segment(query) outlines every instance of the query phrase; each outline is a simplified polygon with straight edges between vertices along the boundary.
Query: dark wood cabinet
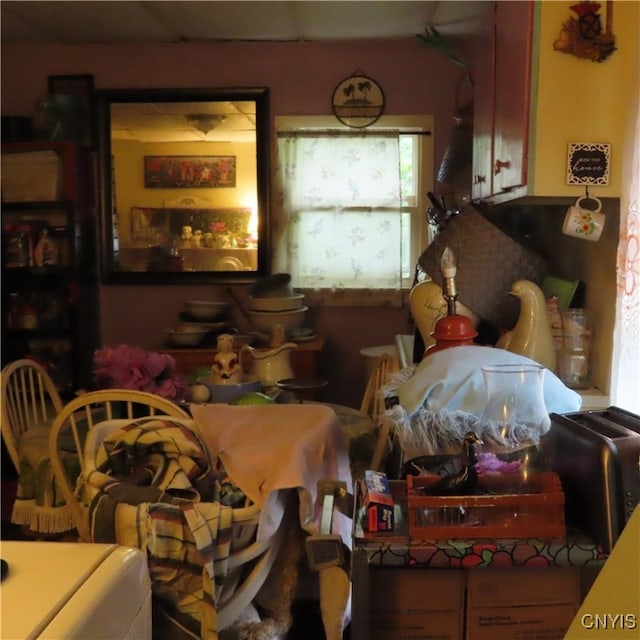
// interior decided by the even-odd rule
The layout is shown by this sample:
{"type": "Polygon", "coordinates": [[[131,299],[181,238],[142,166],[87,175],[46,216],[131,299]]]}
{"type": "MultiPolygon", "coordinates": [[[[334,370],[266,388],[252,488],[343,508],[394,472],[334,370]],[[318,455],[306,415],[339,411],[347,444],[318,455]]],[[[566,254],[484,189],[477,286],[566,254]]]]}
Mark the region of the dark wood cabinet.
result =
{"type": "Polygon", "coordinates": [[[483,29],[483,33],[477,40],[476,65],[474,69],[475,91],[477,98],[474,102],[474,143],[472,197],[476,200],[488,198],[509,199],[510,194],[527,184],[527,171],[530,103],[533,18],[533,2],[528,1],[522,2],[497,2],[483,29]]]}
{"type": "Polygon", "coordinates": [[[98,343],[99,324],[95,242],[95,213],[91,158],[87,150],[72,143],[11,143],[2,145],[3,172],[2,187],[2,364],[24,357],[32,357],[46,366],[62,395],[71,395],[76,389],[90,385],[93,353],[98,343]]]}

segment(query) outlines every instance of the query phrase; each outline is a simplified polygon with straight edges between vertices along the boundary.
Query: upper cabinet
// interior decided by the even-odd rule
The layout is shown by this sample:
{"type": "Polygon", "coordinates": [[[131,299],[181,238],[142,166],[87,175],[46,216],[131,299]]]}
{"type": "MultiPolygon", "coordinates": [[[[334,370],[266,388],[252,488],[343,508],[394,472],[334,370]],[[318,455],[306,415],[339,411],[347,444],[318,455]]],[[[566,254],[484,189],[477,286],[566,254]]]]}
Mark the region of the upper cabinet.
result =
{"type": "Polygon", "coordinates": [[[476,59],[475,80],[476,92],[479,97],[476,101],[474,115],[474,149],[472,195],[475,200],[505,194],[526,185],[529,102],[533,4],[529,2],[495,3],[494,9],[483,26],[483,31],[478,41],[481,49],[476,59]]]}
{"type": "Polygon", "coordinates": [[[496,3],[477,41],[475,61],[474,140],[472,199],[497,204],[527,197],[577,197],[584,194],[584,186],[568,184],[568,152],[570,143],[610,145],[610,162],[608,184],[590,187],[590,193],[599,197],[620,197],[626,121],[631,118],[631,98],[637,79],[635,31],[638,23],[638,3],[609,3],[599,11],[602,29],[609,28],[615,39],[616,50],[600,63],[559,50],[554,45],[566,37],[566,28],[578,17],[567,3],[530,1],[520,2],[501,1],[496,3]]]}

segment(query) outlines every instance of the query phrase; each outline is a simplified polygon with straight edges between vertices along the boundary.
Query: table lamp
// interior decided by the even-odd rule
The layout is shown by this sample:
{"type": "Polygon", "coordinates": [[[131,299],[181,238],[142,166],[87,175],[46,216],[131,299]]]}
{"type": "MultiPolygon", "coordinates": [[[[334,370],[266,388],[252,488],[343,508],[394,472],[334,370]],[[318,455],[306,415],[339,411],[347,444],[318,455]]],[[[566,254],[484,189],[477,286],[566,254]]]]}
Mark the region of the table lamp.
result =
{"type": "Polygon", "coordinates": [[[447,314],[438,320],[431,335],[436,340],[435,344],[427,348],[424,354],[424,358],[432,353],[449,347],[473,344],[473,340],[478,334],[468,317],[457,313],[456,302],[458,295],[456,284],[457,263],[454,252],[447,245],[442,254],[440,265],[443,285],[443,295],[447,303],[447,314]]]}

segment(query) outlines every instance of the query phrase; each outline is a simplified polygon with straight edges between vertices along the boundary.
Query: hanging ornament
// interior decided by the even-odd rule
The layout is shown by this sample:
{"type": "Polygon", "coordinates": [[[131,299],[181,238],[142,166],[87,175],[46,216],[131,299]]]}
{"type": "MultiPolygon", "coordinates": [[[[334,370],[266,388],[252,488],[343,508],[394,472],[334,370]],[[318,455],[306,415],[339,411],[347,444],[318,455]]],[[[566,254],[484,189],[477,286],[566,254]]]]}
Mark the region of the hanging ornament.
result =
{"type": "Polygon", "coordinates": [[[340,82],[333,92],[332,103],[333,113],[342,124],[354,128],[363,128],[371,125],[377,121],[383,113],[385,104],[384,94],[378,83],[358,70],[340,82]]]}
{"type": "Polygon", "coordinates": [[[603,62],[616,50],[615,39],[612,32],[613,12],[613,0],[606,0],[606,18],[604,32],[602,25],[602,19],[598,12],[602,5],[597,2],[584,1],[570,6],[578,17],[571,17],[563,23],[559,38],[553,44],[555,50],[574,55],[580,58],[586,58],[598,62],[603,62]]]}

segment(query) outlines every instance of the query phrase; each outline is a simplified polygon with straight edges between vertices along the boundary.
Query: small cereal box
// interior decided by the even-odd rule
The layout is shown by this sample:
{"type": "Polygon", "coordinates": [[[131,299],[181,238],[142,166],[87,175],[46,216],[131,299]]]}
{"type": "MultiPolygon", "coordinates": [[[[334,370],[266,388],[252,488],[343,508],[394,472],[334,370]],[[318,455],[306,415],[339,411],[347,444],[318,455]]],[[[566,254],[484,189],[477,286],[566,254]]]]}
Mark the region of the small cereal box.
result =
{"type": "Polygon", "coordinates": [[[370,532],[388,532],[393,530],[394,526],[394,504],[388,479],[385,473],[369,470],[365,470],[363,500],[366,512],[366,529],[370,532]]]}

